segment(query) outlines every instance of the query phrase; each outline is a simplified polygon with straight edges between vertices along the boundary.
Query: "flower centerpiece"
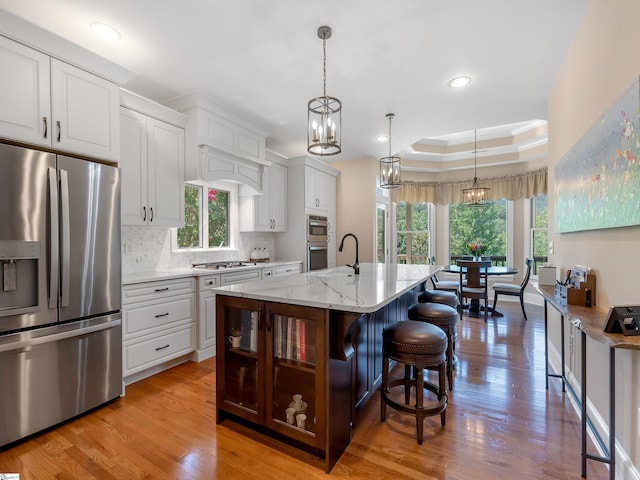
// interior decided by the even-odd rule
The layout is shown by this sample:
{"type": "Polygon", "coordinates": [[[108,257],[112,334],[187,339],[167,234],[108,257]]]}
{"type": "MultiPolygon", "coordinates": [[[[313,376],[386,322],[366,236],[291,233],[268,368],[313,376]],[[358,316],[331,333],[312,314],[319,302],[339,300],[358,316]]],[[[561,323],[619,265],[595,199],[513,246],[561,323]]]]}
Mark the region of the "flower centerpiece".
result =
{"type": "Polygon", "coordinates": [[[466,245],[466,250],[469,254],[473,255],[475,259],[479,260],[482,255],[488,250],[488,245],[476,242],[472,242],[466,245]]]}

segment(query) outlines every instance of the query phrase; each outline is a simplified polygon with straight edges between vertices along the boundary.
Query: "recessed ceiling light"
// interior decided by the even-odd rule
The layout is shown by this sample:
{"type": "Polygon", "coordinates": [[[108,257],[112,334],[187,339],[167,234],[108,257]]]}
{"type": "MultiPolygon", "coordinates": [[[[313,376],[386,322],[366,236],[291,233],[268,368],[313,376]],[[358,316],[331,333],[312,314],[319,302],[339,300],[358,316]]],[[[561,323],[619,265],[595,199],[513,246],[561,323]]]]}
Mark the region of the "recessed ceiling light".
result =
{"type": "Polygon", "coordinates": [[[471,77],[467,76],[459,76],[450,80],[448,84],[451,88],[459,88],[463,87],[467,85],[471,82],[471,77]]]}
{"type": "Polygon", "coordinates": [[[381,135],[375,138],[379,142],[384,142],[388,141],[388,136],[384,135],[381,135]]]}
{"type": "Polygon", "coordinates": [[[112,40],[116,40],[120,38],[120,33],[113,27],[103,23],[99,22],[92,22],[90,26],[93,32],[99,36],[105,38],[112,40]]]}

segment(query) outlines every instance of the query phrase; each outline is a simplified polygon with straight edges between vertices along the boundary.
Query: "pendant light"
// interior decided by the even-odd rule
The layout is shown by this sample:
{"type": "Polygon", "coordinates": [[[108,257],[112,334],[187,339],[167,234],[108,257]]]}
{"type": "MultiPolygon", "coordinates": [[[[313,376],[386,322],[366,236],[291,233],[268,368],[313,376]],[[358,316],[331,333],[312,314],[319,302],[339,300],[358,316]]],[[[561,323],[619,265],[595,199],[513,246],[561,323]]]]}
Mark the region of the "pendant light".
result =
{"type": "Polygon", "coordinates": [[[342,103],[336,98],[327,96],[326,91],[326,40],[331,37],[332,31],[330,27],[326,26],[322,26],[318,28],[318,37],[323,40],[323,96],[311,99],[308,103],[308,109],[307,148],[308,152],[315,155],[324,156],[336,155],[341,152],[341,113],[342,103]]]}
{"type": "Polygon", "coordinates": [[[394,113],[389,113],[385,116],[389,119],[389,133],[388,137],[389,143],[389,155],[380,159],[380,170],[381,188],[395,188],[400,186],[400,173],[401,161],[399,156],[392,156],[391,143],[391,122],[394,117],[394,113]]]}
{"type": "Polygon", "coordinates": [[[491,202],[487,199],[490,188],[486,187],[480,187],[477,178],[477,130],[474,130],[474,177],[472,187],[462,190],[464,204],[471,207],[479,207],[488,205],[491,202]]]}

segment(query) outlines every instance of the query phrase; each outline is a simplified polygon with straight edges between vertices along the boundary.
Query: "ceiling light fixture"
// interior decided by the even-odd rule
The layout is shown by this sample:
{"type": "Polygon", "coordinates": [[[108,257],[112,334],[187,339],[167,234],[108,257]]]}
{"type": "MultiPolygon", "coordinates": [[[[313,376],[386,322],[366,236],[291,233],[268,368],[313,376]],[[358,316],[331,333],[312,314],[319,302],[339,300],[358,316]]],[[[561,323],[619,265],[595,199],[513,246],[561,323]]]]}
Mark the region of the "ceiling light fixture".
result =
{"type": "Polygon", "coordinates": [[[472,187],[462,190],[463,198],[463,202],[466,206],[475,207],[480,207],[488,205],[491,202],[487,199],[488,193],[491,189],[487,187],[480,187],[477,180],[477,130],[474,130],[474,177],[472,187]]]}
{"type": "Polygon", "coordinates": [[[401,160],[399,156],[392,156],[391,143],[391,122],[394,117],[394,113],[389,113],[385,116],[389,119],[389,133],[388,137],[389,141],[389,155],[380,159],[380,168],[381,188],[395,188],[400,186],[401,182],[400,176],[401,160]]]}
{"type": "Polygon", "coordinates": [[[315,155],[324,156],[335,155],[341,152],[341,113],[342,103],[336,98],[327,96],[326,91],[326,40],[331,37],[332,31],[330,27],[326,26],[322,26],[318,28],[317,36],[323,40],[323,96],[311,99],[308,103],[308,109],[307,148],[308,152],[315,155]]]}
{"type": "Polygon", "coordinates": [[[461,88],[466,86],[471,82],[471,78],[468,76],[459,76],[450,80],[448,84],[450,88],[461,88]]]}
{"type": "Polygon", "coordinates": [[[119,32],[113,27],[109,25],[99,22],[94,22],[90,24],[91,30],[96,34],[101,37],[106,38],[112,40],[118,40],[121,36],[119,32]]]}

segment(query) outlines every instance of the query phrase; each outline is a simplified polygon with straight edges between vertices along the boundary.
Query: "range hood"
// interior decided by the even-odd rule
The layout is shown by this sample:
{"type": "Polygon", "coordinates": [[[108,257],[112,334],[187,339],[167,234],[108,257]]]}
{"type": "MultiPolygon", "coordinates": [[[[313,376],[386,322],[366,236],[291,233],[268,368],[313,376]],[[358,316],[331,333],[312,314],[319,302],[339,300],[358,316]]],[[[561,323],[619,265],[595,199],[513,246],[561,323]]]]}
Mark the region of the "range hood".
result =
{"type": "Polygon", "coordinates": [[[263,187],[262,182],[264,170],[264,165],[245,159],[241,157],[208,145],[199,145],[200,174],[200,178],[204,180],[223,180],[241,184],[249,188],[244,190],[246,193],[258,195],[263,193],[263,187]]]}

